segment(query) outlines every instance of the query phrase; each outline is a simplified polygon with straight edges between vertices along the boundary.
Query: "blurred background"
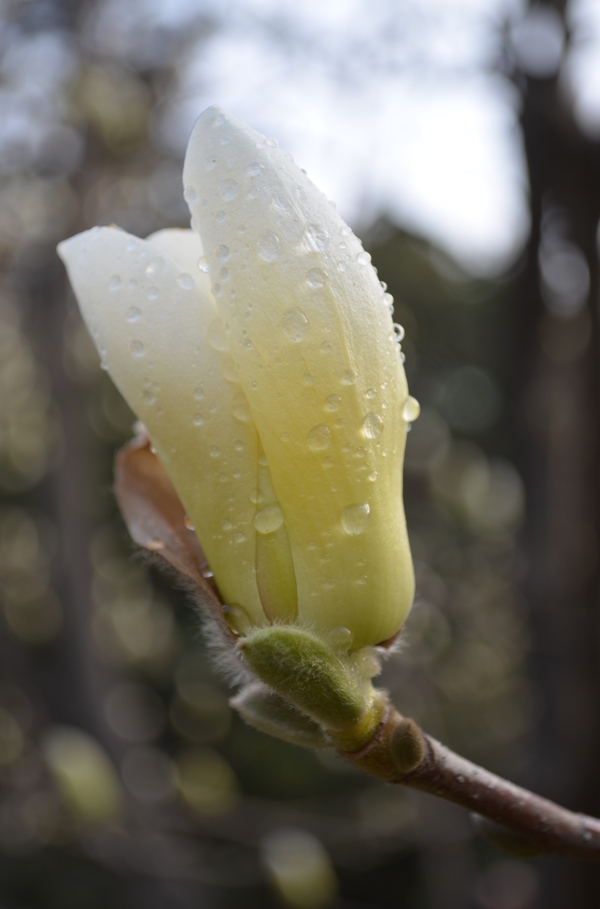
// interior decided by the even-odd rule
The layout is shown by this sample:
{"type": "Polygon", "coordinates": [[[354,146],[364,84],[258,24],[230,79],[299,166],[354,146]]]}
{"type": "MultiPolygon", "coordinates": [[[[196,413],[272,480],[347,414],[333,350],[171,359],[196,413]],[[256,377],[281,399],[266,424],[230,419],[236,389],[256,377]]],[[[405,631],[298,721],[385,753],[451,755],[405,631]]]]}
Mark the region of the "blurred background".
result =
{"type": "Polygon", "coordinates": [[[181,187],[182,158],[193,120],[207,105],[217,102],[289,150],[364,240],[396,303],[411,390],[423,407],[408,439],[405,500],[419,586],[402,653],[388,661],[383,678],[399,708],[456,751],[575,810],[600,815],[600,684],[598,227],[600,215],[600,4],[595,0],[556,0],[529,5],[523,0],[229,0],[0,0],[0,907],[38,909],[299,907],[449,909],[598,909],[600,868],[562,859],[510,860],[478,840],[465,813],[429,797],[373,783],[325,754],[306,753],[245,728],[228,707],[229,690],[211,668],[195,612],[169,579],[135,554],[111,493],[113,452],[130,437],[133,417],[100,367],[54,250],[58,240],[91,226],[113,222],[138,235],[189,222],[181,187]]]}

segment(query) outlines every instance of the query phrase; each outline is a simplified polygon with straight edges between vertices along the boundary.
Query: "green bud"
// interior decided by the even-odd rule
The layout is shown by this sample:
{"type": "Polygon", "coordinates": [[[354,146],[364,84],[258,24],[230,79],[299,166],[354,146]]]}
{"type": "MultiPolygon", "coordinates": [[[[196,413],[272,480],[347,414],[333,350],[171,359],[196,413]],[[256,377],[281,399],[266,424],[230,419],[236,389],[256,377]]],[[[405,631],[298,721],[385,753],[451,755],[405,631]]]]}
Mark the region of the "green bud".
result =
{"type": "Polygon", "coordinates": [[[390,748],[394,764],[401,773],[408,774],[421,764],[425,756],[425,750],[422,734],[417,724],[411,718],[402,718],[396,726],[393,732],[390,744],[390,748]]]}
{"type": "Polygon", "coordinates": [[[353,660],[335,652],[331,645],[309,632],[293,626],[275,625],[251,632],[239,645],[249,665],[259,678],[283,698],[328,730],[344,730],[359,723],[370,705],[368,693],[373,690],[361,677],[353,660]]]}
{"type": "Polygon", "coordinates": [[[327,747],[329,742],[326,736],[317,723],[288,703],[279,695],[261,683],[255,683],[245,687],[231,700],[231,704],[247,723],[260,731],[287,742],[298,746],[315,749],[327,747]]]}

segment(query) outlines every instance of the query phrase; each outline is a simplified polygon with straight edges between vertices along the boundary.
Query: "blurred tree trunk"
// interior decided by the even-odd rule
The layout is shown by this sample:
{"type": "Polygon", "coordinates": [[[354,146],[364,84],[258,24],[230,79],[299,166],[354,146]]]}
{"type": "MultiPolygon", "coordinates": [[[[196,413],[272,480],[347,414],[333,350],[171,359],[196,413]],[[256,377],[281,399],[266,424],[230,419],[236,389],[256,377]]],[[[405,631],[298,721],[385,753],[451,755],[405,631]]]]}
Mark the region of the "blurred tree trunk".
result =
{"type": "MultiPolygon", "coordinates": [[[[517,432],[528,493],[527,545],[530,565],[527,584],[533,627],[533,670],[543,698],[531,775],[526,784],[575,810],[600,815],[600,781],[598,770],[600,731],[598,700],[600,689],[600,576],[598,568],[598,541],[600,537],[600,454],[598,444],[600,389],[598,305],[599,283],[596,235],[600,213],[600,144],[582,135],[561,101],[557,79],[526,79],[521,119],[530,180],[532,228],[523,270],[517,281],[515,300],[520,338],[515,378],[517,432]],[[561,317],[551,312],[542,295],[540,263],[549,234],[558,230],[559,241],[575,246],[585,257],[591,282],[585,306],[561,317]]],[[[600,904],[600,870],[595,866],[548,862],[543,905],[549,907],[576,906],[580,909],[596,909],[600,904]]]]}

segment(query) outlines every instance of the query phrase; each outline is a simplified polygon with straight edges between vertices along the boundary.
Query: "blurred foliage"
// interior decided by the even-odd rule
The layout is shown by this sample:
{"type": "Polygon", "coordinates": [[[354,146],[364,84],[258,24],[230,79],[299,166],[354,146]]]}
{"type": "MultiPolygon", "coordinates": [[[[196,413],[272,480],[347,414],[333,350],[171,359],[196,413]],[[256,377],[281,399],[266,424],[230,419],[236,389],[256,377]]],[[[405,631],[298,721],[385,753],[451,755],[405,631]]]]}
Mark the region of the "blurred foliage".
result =
{"type": "MultiPolygon", "coordinates": [[[[197,614],[167,574],[133,553],[110,492],[112,453],[129,438],[134,418],[107,378],[77,313],[53,251],[56,241],[94,223],[115,223],[139,235],[187,221],[181,190],[181,161],[157,139],[156,121],[175,91],[178,56],[195,41],[208,40],[215,24],[201,12],[173,26],[142,21],[132,30],[126,4],[4,0],[1,102],[6,115],[0,172],[0,255],[5,266],[0,295],[0,902],[43,909],[106,906],[385,906],[444,907],[466,905],[490,909],[539,907],[540,876],[530,863],[500,860],[473,839],[465,817],[455,809],[365,780],[329,754],[305,752],[255,733],[231,713],[228,688],[214,673],[197,614]]],[[[531,624],[523,587],[522,524],[527,506],[514,432],[519,380],[515,368],[519,315],[514,304],[522,262],[494,281],[475,280],[426,242],[382,220],[366,243],[395,300],[395,319],[407,329],[403,345],[410,385],[423,410],[409,437],[406,461],[407,515],[417,574],[417,599],[398,652],[387,661],[382,680],[400,709],[456,750],[502,774],[518,777],[531,771],[533,740],[541,712],[541,694],[530,672],[531,624]]],[[[540,323],[541,346],[553,363],[572,362],[586,347],[592,330],[581,300],[590,286],[576,248],[546,243],[542,271],[548,309],[540,323]],[[576,318],[555,324],[565,309],[576,318]]]]}

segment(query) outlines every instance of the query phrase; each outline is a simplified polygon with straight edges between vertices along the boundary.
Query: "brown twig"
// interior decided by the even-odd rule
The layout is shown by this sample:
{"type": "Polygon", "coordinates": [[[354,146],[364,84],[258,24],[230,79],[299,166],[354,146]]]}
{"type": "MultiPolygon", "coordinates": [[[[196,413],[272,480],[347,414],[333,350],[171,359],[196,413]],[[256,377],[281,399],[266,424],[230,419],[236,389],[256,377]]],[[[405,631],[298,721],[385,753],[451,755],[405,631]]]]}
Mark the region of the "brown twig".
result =
{"type": "Polygon", "coordinates": [[[515,848],[520,842],[533,847],[535,851],[600,862],[600,820],[567,810],[472,763],[421,731],[414,721],[405,719],[392,706],[370,745],[355,754],[339,752],[344,759],[365,772],[386,781],[424,791],[452,802],[491,821],[515,835],[515,848]],[[410,754],[415,756],[416,764],[410,768],[410,754]]]}

